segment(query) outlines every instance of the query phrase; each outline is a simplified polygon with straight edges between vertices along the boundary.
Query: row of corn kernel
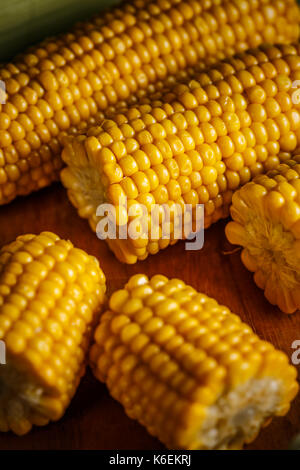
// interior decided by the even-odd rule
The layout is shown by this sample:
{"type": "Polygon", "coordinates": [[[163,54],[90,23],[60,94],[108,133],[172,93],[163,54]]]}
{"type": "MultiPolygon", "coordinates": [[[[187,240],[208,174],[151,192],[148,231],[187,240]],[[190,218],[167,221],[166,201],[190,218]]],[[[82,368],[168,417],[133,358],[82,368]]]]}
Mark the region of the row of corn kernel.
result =
{"type": "MultiPolygon", "coordinates": [[[[225,2],[214,9],[212,18],[206,13],[205,18],[210,28],[210,33],[218,31],[217,24],[224,26],[226,15],[230,26],[233,30],[238,44],[230,44],[231,48],[225,53],[216,49],[216,55],[213,54],[212,50],[206,50],[205,60],[200,54],[202,61],[198,61],[192,64],[192,68],[187,67],[177,70],[175,66],[169,71],[171,74],[150,84],[146,89],[140,89],[126,100],[126,102],[119,101],[114,105],[109,106],[104,112],[97,113],[97,122],[101,121],[106,116],[114,112],[122,106],[136,103],[141,98],[154,92],[170,86],[185,79],[189,76],[194,74],[196,65],[196,70],[200,70],[216,62],[216,60],[233,54],[233,53],[256,47],[262,42],[275,43],[270,31],[276,26],[272,23],[275,21],[275,12],[274,7],[279,12],[283,12],[283,3],[272,4],[271,8],[266,5],[262,12],[249,11],[248,8],[257,8],[258,4],[255,0],[250,6],[240,2],[233,5],[229,2],[225,2]],[[239,9],[241,14],[248,14],[240,23],[235,23],[238,17],[238,10],[239,9]],[[266,24],[269,20],[272,24],[271,28],[266,24]],[[265,35],[263,42],[261,35],[265,35]],[[264,31],[265,27],[269,32],[264,31]],[[265,22],[263,24],[263,15],[265,22]],[[243,42],[245,39],[247,44],[243,42]]],[[[287,42],[281,36],[277,36],[275,42],[279,44],[287,42]]],[[[221,42],[216,39],[216,43],[219,47],[221,42]]],[[[292,9],[287,16],[291,18],[292,9]]],[[[295,32],[294,36],[297,37],[298,33],[295,32]]],[[[296,13],[296,8],[292,13],[296,13]]]]}
{"type": "MultiPolygon", "coordinates": [[[[293,81],[300,79],[300,50],[298,45],[284,46],[266,46],[223,61],[205,72],[194,75],[194,80],[174,86],[170,92],[159,96],[159,100],[145,100],[145,104],[129,107],[103,123],[101,127],[92,128],[78,137],[67,139],[63,157],[69,168],[62,170],[62,178],[72,202],[79,210],[80,215],[89,219],[91,226],[95,230],[99,219],[96,215],[97,198],[93,199],[93,195],[101,194],[102,199],[112,203],[117,209],[117,223],[121,225],[128,222],[128,209],[133,205],[145,204],[149,213],[154,204],[178,203],[183,209],[187,203],[194,207],[199,203],[205,205],[205,227],[227,215],[233,191],[264,170],[275,168],[281,159],[280,151],[284,151],[282,158],[286,158],[286,152],[294,149],[300,139],[300,123],[299,104],[293,98],[293,81]],[[81,177],[87,170],[98,177],[97,183],[81,177]]],[[[152,239],[144,233],[136,240],[110,240],[109,243],[123,261],[132,262],[141,259],[176,241],[176,237],[152,239]]]]}
{"type": "Polygon", "coordinates": [[[113,10],[104,16],[78,26],[74,31],[55,40],[51,39],[34,48],[0,71],[0,78],[5,81],[8,95],[7,103],[0,106],[0,203],[6,203],[19,194],[25,194],[48,184],[56,178],[62,163],[59,157],[62,137],[69,130],[73,131],[98,112],[135,94],[138,89],[145,89],[151,84],[200,61],[208,62],[258,44],[262,42],[288,42],[297,38],[299,12],[294,0],[285,1],[266,1],[262,7],[257,0],[230,1],[196,0],[173,1],[157,0],[157,2],[138,1],[113,10]]]}

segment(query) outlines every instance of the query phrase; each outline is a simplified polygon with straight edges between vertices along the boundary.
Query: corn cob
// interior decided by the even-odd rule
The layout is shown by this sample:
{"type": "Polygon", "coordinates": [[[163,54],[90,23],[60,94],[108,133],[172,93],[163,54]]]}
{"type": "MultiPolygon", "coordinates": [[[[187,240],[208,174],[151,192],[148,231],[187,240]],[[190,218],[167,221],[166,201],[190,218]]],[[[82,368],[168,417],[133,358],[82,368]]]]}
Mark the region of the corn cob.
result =
{"type": "Polygon", "coordinates": [[[300,450],[300,434],[298,434],[292,441],[289,446],[289,450],[300,450]]]}
{"type": "Polygon", "coordinates": [[[110,106],[121,105],[131,96],[138,95],[139,90],[144,91],[152,85],[197,63],[208,63],[265,42],[277,42],[288,43],[298,38],[299,11],[295,0],[264,0],[263,5],[257,0],[136,0],[97,17],[92,21],[80,24],[69,33],[55,39],[51,38],[34,47],[0,70],[0,79],[5,81],[8,96],[6,104],[0,106],[0,205],[8,202],[18,195],[23,195],[47,185],[57,178],[62,164],[60,157],[63,136],[82,128],[85,122],[94,123],[98,111],[104,111],[110,106]]]}
{"type": "Polygon", "coordinates": [[[226,232],[229,242],[243,246],[241,258],[245,266],[254,273],[254,279],[258,287],[264,290],[265,296],[272,304],[277,305],[284,313],[293,313],[300,308],[300,154],[297,150],[290,160],[285,162],[276,169],[257,177],[234,194],[230,211],[234,221],[229,223],[226,228],[226,232]]]}
{"type": "Polygon", "coordinates": [[[300,139],[300,119],[299,106],[293,98],[293,82],[300,79],[300,45],[279,46],[264,46],[223,61],[202,73],[196,73],[193,80],[174,86],[158,100],[144,99],[145,103],[129,107],[121,113],[117,113],[110,119],[78,136],[66,138],[62,157],[68,166],[61,173],[62,181],[68,190],[70,200],[78,210],[80,216],[88,219],[92,228],[95,232],[101,217],[96,215],[97,206],[105,201],[116,208],[116,223],[119,229],[127,226],[127,239],[108,237],[108,244],[122,262],[132,263],[141,260],[176,242],[182,214],[189,203],[193,208],[193,229],[197,223],[197,204],[205,204],[205,228],[228,214],[233,192],[259,173],[277,167],[282,154],[294,150],[300,139]],[[170,210],[169,237],[163,237],[165,211],[162,215],[158,235],[148,230],[152,220],[151,211],[155,204],[166,207],[170,210]],[[141,236],[134,238],[128,236],[131,221],[141,223],[141,236]],[[145,217],[132,216],[134,208],[137,214],[141,213],[141,204],[147,209],[145,217]]]}
{"type": "Polygon", "coordinates": [[[90,360],[95,377],[106,383],[112,396],[122,404],[129,417],[136,419],[171,449],[238,449],[255,438],[261,427],[274,416],[283,416],[289,410],[291,401],[297,393],[296,369],[289,364],[287,356],[273,347],[270,343],[260,340],[254,332],[227,308],[177,279],[168,280],[165,276],[155,275],[150,280],[144,275],[135,275],[129,281],[125,288],[114,293],[110,299],[108,311],[103,314],[95,332],[94,343],[90,351],[90,360]]]}
{"type": "Polygon", "coordinates": [[[89,343],[92,326],[96,319],[95,314],[103,302],[105,290],[105,278],[95,258],[89,256],[83,251],[73,247],[71,242],[62,240],[52,233],[44,232],[39,235],[22,235],[14,242],[2,248],[0,252],[0,341],[6,345],[6,364],[0,366],[0,431],[5,432],[10,430],[19,435],[27,433],[33,425],[44,425],[61,417],[75,392],[85,368],[85,356],[89,343]]]}

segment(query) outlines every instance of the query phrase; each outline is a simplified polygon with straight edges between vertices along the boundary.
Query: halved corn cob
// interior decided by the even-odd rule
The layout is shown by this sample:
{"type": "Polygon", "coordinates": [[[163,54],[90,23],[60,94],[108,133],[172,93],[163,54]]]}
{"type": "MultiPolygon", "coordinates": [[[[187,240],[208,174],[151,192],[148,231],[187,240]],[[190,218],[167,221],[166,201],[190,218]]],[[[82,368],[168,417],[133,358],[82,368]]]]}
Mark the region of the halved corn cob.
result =
{"type": "Polygon", "coordinates": [[[97,312],[103,303],[105,290],[105,278],[96,259],[83,251],[74,247],[71,242],[62,240],[53,233],[44,232],[39,235],[22,235],[14,242],[0,249],[0,339],[6,346],[6,364],[0,366],[0,431],[12,431],[20,436],[30,431],[32,425],[44,425],[53,420],[57,420],[62,416],[75,392],[85,368],[85,356],[89,343],[92,326],[95,322],[97,312]]]}
{"type": "Polygon", "coordinates": [[[168,93],[163,93],[159,100],[146,98],[145,103],[129,107],[79,136],[66,138],[62,157],[68,166],[61,173],[62,181],[68,190],[68,195],[81,216],[88,219],[94,231],[101,218],[96,215],[97,206],[104,202],[112,204],[116,210],[116,224],[127,230],[127,239],[108,237],[109,245],[122,262],[133,263],[177,241],[181,221],[180,217],[189,203],[193,208],[193,223],[197,225],[197,204],[205,204],[205,227],[228,214],[233,192],[261,172],[278,166],[280,159],[280,151],[293,151],[300,140],[300,120],[299,105],[292,95],[295,91],[293,82],[300,79],[300,45],[265,46],[223,61],[201,73],[195,73],[193,80],[171,87],[168,93]],[[153,218],[151,212],[155,204],[166,207],[170,212],[169,237],[164,237],[164,210],[156,233],[148,231],[153,218]],[[129,236],[130,221],[141,222],[141,235],[134,238],[129,236]],[[134,217],[133,210],[138,214],[142,213],[141,205],[146,208],[146,215],[134,217]]]}
{"type": "Polygon", "coordinates": [[[277,305],[284,313],[293,313],[300,308],[300,152],[296,151],[289,160],[282,164],[275,170],[270,171],[265,175],[258,176],[234,194],[230,211],[234,221],[229,223],[226,228],[226,235],[231,243],[241,245],[243,248],[241,256],[243,263],[250,271],[254,272],[254,279],[257,285],[264,290],[265,296],[272,304],[277,305]]]}
{"type": "Polygon", "coordinates": [[[289,411],[291,401],[297,393],[296,369],[290,365],[287,356],[273,347],[270,343],[260,340],[254,332],[227,308],[177,279],[168,280],[165,276],[155,275],[150,280],[144,275],[134,275],[124,288],[111,295],[108,311],[102,315],[100,323],[95,332],[95,341],[90,352],[90,361],[96,378],[106,383],[112,396],[123,405],[128,416],[137,420],[171,449],[238,449],[255,438],[261,427],[268,423],[271,417],[284,415],[289,411]]]}
{"type": "Polygon", "coordinates": [[[55,39],[51,38],[34,47],[0,70],[0,79],[5,80],[8,97],[6,104],[0,106],[0,204],[7,203],[18,195],[26,194],[42,187],[57,179],[62,163],[60,156],[62,138],[66,132],[74,132],[86,122],[93,122],[97,111],[104,111],[110,106],[120,105],[130,97],[171,75],[175,76],[181,70],[200,62],[204,64],[260,44],[264,42],[276,42],[288,43],[299,38],[299,10],[295,0],[265,0],[262,5],[258,0],[138,0],[123,5],[97,17],[92,21],[80,24],[69,33],[55,39]]]}

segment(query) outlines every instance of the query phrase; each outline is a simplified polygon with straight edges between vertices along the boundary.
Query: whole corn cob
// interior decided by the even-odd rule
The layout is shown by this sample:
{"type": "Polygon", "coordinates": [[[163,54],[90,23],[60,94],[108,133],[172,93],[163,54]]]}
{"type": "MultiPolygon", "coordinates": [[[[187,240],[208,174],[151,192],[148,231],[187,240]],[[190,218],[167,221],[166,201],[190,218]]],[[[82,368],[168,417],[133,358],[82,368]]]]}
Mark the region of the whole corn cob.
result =
{"type": "Polygon", "coordinates": [[[6,364],[0,366],[0,431],[12,431],[20,436],[27,433],[33,425],[44,425],[61,417],[75,392],[85,368],[85,356],[89,343],[92,327],[96,319],[96,313],[103,303],[105,290],[105,278],[96,259],[88,255],[83,251],[73,247],[71,242],[62,240],[52,233],[45,232],[38,235],[22,235],[14,242],[2,248],[0,252],[0,339],[6,346],[6,364]]]}
{"type": "Polygon", "coordinates": [[[237,244],[243,247],[241,258],[245,266],[254,273],[254,279],[257,285],[264,290],[265,295],[272,304],[277,305],[284,313],[293,313],[300,308],[300,152],[296,151],[292,158],[279,166],[276,170],[269,171],[266,175],[260,175],[234,194],[230,211],[234,221],[229,223],[226,228],[227,237],[231,243],[237,244]]]}
{"type": "Polygon", "coordinates": [[[57,178],[62,164],[60,157],[62,139],[66,132],[73,133],[87,123],[94,123],[98,111],[103,112],[111,106],[120,106],[131,96],[139,95],[139,91],[153,90],[168,76],[176,76],[189,66],[205,64],[265,42],[276,42],[288,43],[298,38],[299,11],[295,0],[266,0],[262,3],[258,0],[137,0],[125,4],[97,17],[92,21],[80,24],[69,33],[55,38],[50,38],[0,69],[0,79],[6,83],[7,103],[0,106],[0,204],[8,203],[18,195],[23,195],[47,185],[57,178]]]}
{"type": "Polygon", "coordinates": [[[97,230],[98,223],[102,218],[96,214],[98,205],[104,202],[114,205],[116,223],[119,229],[125,226],[128,237],[108,236],[109,245],[121,261],[131,263],[144,258],[177,241],[177,231],[188,203],[193,209],[193,224],[197,226],[197,204],[205,204],[205,227],[228,215],[233,192],[259,173],[277,167],[284,152],[293,151],[300,139],[300,121],[299,104],[293,99],[294,81],[300,79],[300,45],[296,45],[264,46],[225,60],[201,73],[195,72],[193,80],[172,87],[158,99],[144,99],[145,103],[128,107],[99,126],[92,127],[81,135],[66,138],[62,157],[68,166],[62,171],[61,176],[71,201],[77,208],[80,216],[88,219],[93,230],[97,230]],[[153,218],[151,212],[155,204],[168,209],[170,213],[169,236],[163,237],[165,210],[159,223],[159,232],[153,234],[148,228],[153,218]],[[130,221],[141,223],[141,236],[134,238],[129,236],[130,221]],[[147,211],[142,212],[142,205],[147,211]]]}
{"type": "Polygon", "coordinates": [[[260,429],[273,416],[286,414],[298,389],[296,369],[289,364],[287,356],[273,347],[270,343],[260,340],[254,332],[227,308],[177,279],[168,280],[165,276],[157,275],[149,279],[144,275],[135,275],[129,281],[125,288],[114,293],[110,299],[109,310],[103,314],[95,333],[95,341],[90,352],[90,359],[95,376],[106,383],[112,396],[123,405],[128,416],[137,420],[171,449],[238,449],[255,438],[260,429]]]}

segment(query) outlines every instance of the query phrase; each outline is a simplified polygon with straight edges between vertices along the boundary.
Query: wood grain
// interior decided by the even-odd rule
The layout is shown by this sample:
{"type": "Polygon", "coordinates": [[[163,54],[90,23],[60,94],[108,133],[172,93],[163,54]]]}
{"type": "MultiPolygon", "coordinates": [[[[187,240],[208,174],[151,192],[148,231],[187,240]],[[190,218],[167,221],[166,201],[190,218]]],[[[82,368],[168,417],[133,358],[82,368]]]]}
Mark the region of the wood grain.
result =
{"type": "MultiPolygon", "coordinates": [[[[263,338],[270,341],[277,347],[284,350],[290,358],[292,353],[291,344],[296,339],[300,339],[300,313],[288,317],[266,302],[262,292],[255,286],[250,273],[242,266],[239,253],[224,255],[227,245],[224,233],[225,221],[219,222],[205,232],[205,241],[203,249],[197,252],[187,252],[183,242],[132,266],[120,264],[109,250],[105,242],[98,240],[89,228],[87,222],[79,218],[75,210],[68,201],[64,189],[57,184],[26,198],[20,198],[9,205],[0,207],[0,246],[7,243],[24,233],[38,233],[45,230],[55,231],[60,237],[69,239],[77,246],[96,256],[99,260],[107,278],[109,293],[121,287],[133,273],[145,273],[150,276],[156,273],[161,273],[171,277],[178,277],[199,290],[215,298],[238,314],[263,338]]],[[[63,419],[44,428],[35,428],[29,435],[19,438],[9,433],[0,435],[0,449],[163,449],[162,445],[148,434],[140,425],[127,417],[121,406],[110,397],[105,386],[96,381],[88,371],[63,419]]],[[[300,394],[286,417],[277,419],[267,428],[263,430],[257,440],[247,449],[285,449],[293,436],[300,430],[300,394]]]]}

